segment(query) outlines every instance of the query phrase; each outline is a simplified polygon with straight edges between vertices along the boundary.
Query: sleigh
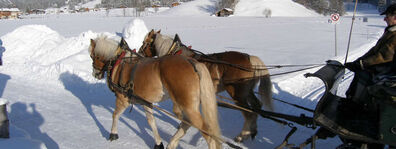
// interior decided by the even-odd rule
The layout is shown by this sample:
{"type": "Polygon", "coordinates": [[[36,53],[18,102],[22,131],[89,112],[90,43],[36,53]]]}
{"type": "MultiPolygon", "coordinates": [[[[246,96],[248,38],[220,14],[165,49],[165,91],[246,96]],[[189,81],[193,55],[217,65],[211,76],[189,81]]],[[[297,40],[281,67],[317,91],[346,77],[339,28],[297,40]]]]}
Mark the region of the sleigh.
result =
{"type": "Polygon", "coordinates": [[[344,74],[344,68],[341,63],[334,61],[329,61],[326,66],[325,66],[313,74],[307,73],[306,77],[314,76],[319,78],[324,82],[326,89],[324,94],[318,103],[314,112],[314,124],[321,127],[318,131],[312,138],[320,137],[322,139],[336,135],[338,135],[345,144],[352,144],[356,146],[366,146],[371,143],[387,145],[396,145],[396,89],[386,83],[378,83],[368,87],[368,91],[365,100],[359,100],[353,101],[337,96],[336,92],[341,79],[344,74]]]}

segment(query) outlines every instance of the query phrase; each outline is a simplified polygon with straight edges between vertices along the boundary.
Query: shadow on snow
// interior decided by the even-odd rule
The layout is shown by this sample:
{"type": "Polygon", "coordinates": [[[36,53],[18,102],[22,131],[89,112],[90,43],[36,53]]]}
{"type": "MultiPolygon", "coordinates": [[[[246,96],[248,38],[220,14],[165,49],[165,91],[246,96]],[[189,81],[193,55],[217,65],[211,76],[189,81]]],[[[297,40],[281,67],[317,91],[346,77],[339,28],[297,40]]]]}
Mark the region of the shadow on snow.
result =
{"type": "Polygon", "coordinates": [[[40,127],[45,121],[42,115],[38,112],[36,108],[36,104],[33,103],[28,105],[25,103],[18,102],[11,105],[11,111],[9,115],[10,116],[11,124],[19,128],[23,128],[25,131],[29,132],[31,138],[33,139],[42,141],[46,146],[47,148],[52,149],[59,149],[59,145],[46,133],[43,133],[40,129],[40,127]]]}
{"type": "MultiPolygon", "coordinates": [[[[87,111],[94,121],[100,131],[102,136],[107,139],[109,137],[111,125],[107,126],[104,126],[93,111],[93,106],[105,108],[108,112],[113,113],[115,106],[115,95],[108,88],[107,84],[103,83],[97,83],[93,84],[85,81],[78,76],[67,72],[66,72],[61,74],[59,79],[63,84],[66,90],[70,91],[73,95],[77,97],[85,107],[87,111]]],[[[146,129],[151,130],[151,127],[149,127],[145,114],[139,114],[145,112],[134,112],[137,110],[144,111],[143,106],[134,106],[134,109],[131,114],[128,112],[130,108],[127,109],[120,118],[120,122],[125,124],[130,129],[144,140],[147,146],[154,146],[155,142],[152,135],[146,132],[146,129]],[[136,128],[128,123],[125,119],[130,119],[134,121],[138,128],[136,128]]],[[[178,126],[178,122],[172,119],[168,116],[160,113],[156,114],[156,112],[154,115],[156,119],[157,127],[159,120],[164,121],[170,123],[174,126],[178,126]]],[[[164,141],[169,141],[172,134],[168,134],[159,128],[159,132],[161,137],[164,141]]],[[[172,104],[169,102],[161,103],[161,107],[169,111],[173,110],[172,109],[172,104]]],[[[120,140],[126,133],[121,133],[124,132],[119,130],[120,140]]],[[[112,120],[112,117],[107,118],[112,120]]],[[[120,124],[117,125],[120,126],[120,124]]]]}

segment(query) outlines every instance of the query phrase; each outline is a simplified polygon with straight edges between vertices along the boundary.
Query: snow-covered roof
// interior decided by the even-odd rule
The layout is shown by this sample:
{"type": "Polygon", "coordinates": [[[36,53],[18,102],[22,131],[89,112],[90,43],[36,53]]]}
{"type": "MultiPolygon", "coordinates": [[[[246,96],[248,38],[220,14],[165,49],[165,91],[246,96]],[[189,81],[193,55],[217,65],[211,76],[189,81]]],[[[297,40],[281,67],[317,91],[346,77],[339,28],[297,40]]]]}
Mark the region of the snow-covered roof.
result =
{"type": "Polygon", "coordinates": [[[6,11],[17,12],[21,11],[17,8],[0,8],[0,11],[6,11]]]}
{"type": "Polygon", "coordinates": [[[228,11],[234,11],[230,8],[223,8],[228,11]]]}

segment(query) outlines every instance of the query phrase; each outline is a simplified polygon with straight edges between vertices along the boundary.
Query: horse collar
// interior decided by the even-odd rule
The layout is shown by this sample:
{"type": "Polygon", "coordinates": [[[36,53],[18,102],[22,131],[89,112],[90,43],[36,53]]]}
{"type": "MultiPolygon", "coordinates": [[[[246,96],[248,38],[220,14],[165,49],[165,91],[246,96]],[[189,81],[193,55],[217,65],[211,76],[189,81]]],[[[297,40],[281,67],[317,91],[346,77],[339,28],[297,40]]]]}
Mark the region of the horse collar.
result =
{"type": "Polygon", "coordinates": [[[123,58],[125,57],[126,53],[125,51],[122,51],[115,64],[114,64],[113,68],[120,64],[123,58]]]}
{"type": "Polygon", "coordinates": [[[109,71],[109,76],[110,78],[115,67],[121,63],[126,54],[125,50],[124,52],[123,50],[116,60],[114,64],[115,65],[109,65],[108,71],[109,69],[108,73],[109,71]]]}

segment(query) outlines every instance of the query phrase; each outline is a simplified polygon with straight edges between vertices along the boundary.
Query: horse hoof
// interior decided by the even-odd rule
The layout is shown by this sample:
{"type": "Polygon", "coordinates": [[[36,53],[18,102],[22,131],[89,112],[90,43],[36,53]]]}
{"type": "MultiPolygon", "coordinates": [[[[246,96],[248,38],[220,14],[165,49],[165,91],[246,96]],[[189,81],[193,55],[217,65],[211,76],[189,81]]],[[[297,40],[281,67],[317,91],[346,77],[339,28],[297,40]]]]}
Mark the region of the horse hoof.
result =
{"type": "Polygon", "coordinates": [[[118,134],[115,134],[111,133],[109,139],[111,141],[117,140],[119,138],[118,134]]]}
{"type": "Polygon", "coordinates": [[[163,143],[161,141],[160,145],[156,145],[155,144],[154,149],[164,149],[163,143]]]}
{"type": "Polygon", "coordinates": [[[257,131],[252,131],[251,138],[253,140],[254,140],[257,134],[257,131]]]}
{"type": "Polygon", "coordinates": [[[238,143],[242,143],[243,142],[243,138],[239,136],[238,136],[234,138],[234,141],[238,143]]]}

